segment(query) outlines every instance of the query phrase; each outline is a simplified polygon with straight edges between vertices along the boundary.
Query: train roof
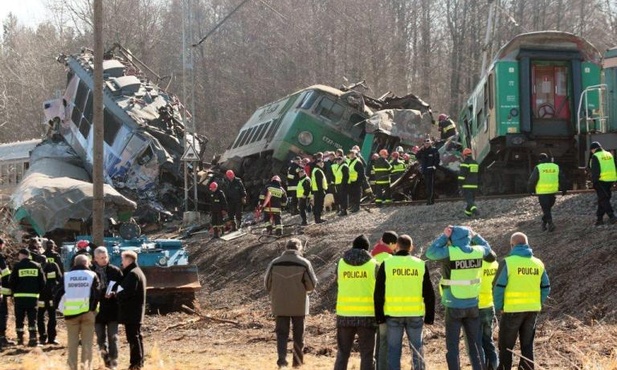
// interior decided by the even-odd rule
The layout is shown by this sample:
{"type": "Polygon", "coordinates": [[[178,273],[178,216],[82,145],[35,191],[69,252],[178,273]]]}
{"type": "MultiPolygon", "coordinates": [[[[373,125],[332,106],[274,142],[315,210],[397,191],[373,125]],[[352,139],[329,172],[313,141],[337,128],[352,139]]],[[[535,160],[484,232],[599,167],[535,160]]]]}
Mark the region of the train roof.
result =
{"type": "Polygon", "coordinates": [[[534,49],[551,50],[551,49],[580,51],[582,53],[584,60],[599,64],[601,61],[601,53],[590,43],[585,39],[570,33],[559,31],[538,31],[517,35],[498,51],[494,60],[516,60],[520,49],[534,49]]]}
{"type": "Polygon", "coordinates": [[[39,139],[33,139],[31,140],[14,142],[10,143],[0,144],[0,161],[8,161],[26,159],[30,158],[30,152],[42,141],[39,139]]]}

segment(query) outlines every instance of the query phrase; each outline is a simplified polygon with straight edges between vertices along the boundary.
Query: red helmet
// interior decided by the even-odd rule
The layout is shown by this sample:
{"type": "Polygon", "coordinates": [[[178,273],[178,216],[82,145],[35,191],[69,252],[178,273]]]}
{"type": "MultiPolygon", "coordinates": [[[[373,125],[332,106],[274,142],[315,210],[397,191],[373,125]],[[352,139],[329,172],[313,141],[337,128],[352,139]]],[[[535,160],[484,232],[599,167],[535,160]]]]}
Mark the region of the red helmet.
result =
{"type": "Polygon", "coordinates": [[[439,115],[438,118],[439,121],[445,120],[449,117],[447,115],[442,113],[442,114],[439,115]]]}
{"type": "Polygon", "coordinates": [[[218,184],[215,182],[211,182],[209,186],[210,191],[216,191],[218,188],[218,184]]]}
{"type": "Polygon", "coordinates": [[[233,170],[227,170],[225,176],[230,180],[234,179],[235,177],[235,172],[234,174],[233,170]]]}
{"type": "Polygon", "coordinates": [[[76,244],[77,249],[79,249],[79,250],[88,248],[88,247],[90,243],[86,240],[79,240],[76,244]]]}
{"type": "Polygon", "coordinates": [[[399,158],[399,153],[395,151],[396,152],[392,152],[391,157],[395,159],[399,158]]]}
{"type": "Polygon", "coordinates": [[[465,156],[473,155],[472,154],[472,150],[470,148],[466,148],[462,151],[462,155],[465,156]]]}
{"type": "Polygon", "coordinates": [[[279,182],[279,183],[281,182],[281,178],[277,175],[276,175],[272,177],[271,180],[273,182],[279,182]]]}
{"type": "Polygon", "coordinates": [[[379,152],[379,156],[383,157],[387,157],[388,156],[388,152],[387,149],[381,149],[379,152]]]}

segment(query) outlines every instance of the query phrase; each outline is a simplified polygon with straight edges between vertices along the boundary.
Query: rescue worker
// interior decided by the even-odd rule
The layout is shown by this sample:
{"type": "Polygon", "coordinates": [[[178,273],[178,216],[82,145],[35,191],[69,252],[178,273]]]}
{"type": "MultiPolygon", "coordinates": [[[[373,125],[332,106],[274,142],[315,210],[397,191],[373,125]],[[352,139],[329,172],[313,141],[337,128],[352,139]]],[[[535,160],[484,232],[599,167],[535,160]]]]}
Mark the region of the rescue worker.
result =
{"type": "Polygon", "coordinates": [[[390,182],[393,184],[402,176],[406,169],[406,165],[404,161],[400,157],[402,155],[395,151],[391,155],[391,159],[390,163],[392,167],[391,170],[390,182]]]}
{"type": "Polygon", "coordinates": [[[289,197],[289,202],[288,206],[289,210],[292,215],[296,215],[298,212],[298,200],[296,197],[296,191],[297,185],[300,179],[299,172],[298,174],[299,169],[303,167],[301,157],[297,156],[291,161],[290,165],[287,170],[287,193],[289,197]]]}
{"type": "Polygon", "coordinates": [[[566,194],[565,176],[557,164],[551,162],[547,154],[541,153],[538,158],[539,162],[532,172],[528,181],[528,189],[530,193],[537,195],[543,214],[541,228],[543,232],[548,229],[549,233],[555,230],[555,226],[552,219],[552,208],[555,204],[556,198],[555,194],[562,190],[562,196],[566,194]]]}
{"type": "Polygon", "coordinates": [[[495,308],[501,315],[498,344],[499,350],[499,369],[512,369],[512,352],[518,335],[520,342],[521,355],[518,369],[529,370],[534,368],[534,340],[537,317],[550,292],[550,281],[542,261],[534,256],[526,235],[520,232],[516,232],[510,237],[511,250],[509,254],[500,265],[496,275],[493,295],[495,308]]]}
{"type": "Polygon", "coordinates": [[[438,127],[440,134],[440,139],[445,140],[452,136],[457,134],[456,126],[453,120],[447,115],[442,113],[438,117],[438,127]]]}
{"type": "Polygon", "coordinates": [[[6,346],[15,344],[15,342],[8,340],[6,336],[7,323],[8,319],[8,306],[7,302],[12,293],[9,282],[9,278],[11,274],[11,271],[2,252],[4,248],[5,244],[4,240],[0,238],[0,296],[2,297],[0,300],[0,350],[6,346]]]}
{"type": "Polygon", "coordinates": [[[373,190],[373,193],[376,193],[375,186],[375,173],[373,165],[374,162],[379,158],[379,154],[375,153],[374,152],[371,156],[369,163],[369,167],[370,169],[368,174],[367,174],[369,185],[373,190]]]}
{"type": "Polygon", "coordinates": [[[314,201],[313,208],[313,212],[315,223],[317,224],[325,222],[321,217],[323,212],[325,195],[328,188],[328,184],[326,176],[323,170],[324,166],[324,163],[322,159],[316,159],[316,166],[313,168],[311,176],[311,192],[313,196],[314,201]]]}
{"type": "Polygon", "coordinates": [[[57,251],[57,246],[53,240],[52,239],[48,239],[45,244],[45,250],[43,254],[46,258],[48,262],[55,262],[58,267],[59,267],[62,274],[64,274],[64,268],[62,260],[60,255],[57,251]]]}
{"type": "Polygon", "coordinates": [[[435,295],[430,279],[429,270],[425,267],[425,262],[411,255],[413,248],[413,242],[410,236],[402,235],[397,238],[397,251],[393,256],[382,263],[377,274],[374,298],[376,320],[378,324],[387,323],[387,365],[389,370],[400,370],[400,363],[402,348],[403,331],[406,332],[412,354],[413,369],[418,370],[425,369],[422,340],[423,323],[430,325],[434,323],[435,295]]]}
{"type": "Polygon", "coordinates": [[[472,152],[470,148],[465,148],[462,153],[463,157],[463,161],[460,165],[460,170],[458,176],[458,180],[462,195],[466,203],[465,213],[468,217],[475,216],[479,216],[479,212],[475,203],[475,198],[478,187],[479,177],[479,167],[477,162],[472,158],[472,152]]]}
{"type": "Polygon", "coordinates": [[[483,259],[482,265],[481,284],[479,296],[479,308],[481,339],[481,348],[483,352],[485,360],[485,370],[496,370],[498,366],[498,356],[495,344],[493,340],[493,333],[495,314],[493,299],[493,284],[499,264],[492,255],[491,257],[483,259]],[[493,260],[490,263],[487,259],[493,260]]]}
{"type": "Polygon", "coordinates": [[[596,191],[598,201],[598,205],[596,213],[597,219],[595,226],[604,225],[603,218],[605,214],[610,218],[608,220],[611,225],[617,223],[611,203],[611,190],[614,183],[617,179],[617,173],[614,159],[611,153],[604,150],[599,142],[595,141],[590,144],[590,153],[589,166],[593,187],[596,191]]]}
{"type": "Polygon", "coordinates": [[[63,274],[59,267],[54,260],[42,256],[44,263],[41,264],[43,269],[44,275],[46,279],[46,284],[39,297],[38,304],[38,316],[37,320],[39,340],[40,344],[52,344],[57,345],[60,343],[56,339],[57,332],[56,329],[56,308],[54,300],[57,292],[63,284],[63,274]],[[45,325],[45,316],[46,312],[48,317],[47,325],[45,325]]]}
{"type": "Polygon", "coordinates": [[[229,185],[226,188],[225,196],[228,204],[228,213],[234,222],[232,227],[232,231],[238,230],[241,226],[242,218],[242,210],[247,201],[247,193],[242,181],[232,170],[227,170],[225,175],[229,185]]]}
{"type": "Polygon", "coordinates": [[[349,166],[342,155],[336,157],[332,166],[332,168],[334,175],[334,182],[336,198],[336,202],[338,206],[339,210],[338,216],[346,216],[348,207],[348,196],[349,174],[349,166]]]}
{"type": "Polygon", "coordinates": [[[427,196],[427,205],[431,205],[434,204],[434,197],[435,199],[434,188],[435,174],[440,162],[439,151],[434,147],[431,138],[425,139],[423,148],[419,150],[416,154],[417,159],[421,162],[421,171],[425,184],[427,196]]]}
{"type": "Polygon", "coordinates": [[[388,151],[382,148],[379,152],[379,157],[372,165],[375,175],[375,195],[376,197],[375,202],[378,207],[384,204],[391,202],[390,185],[390,176],[392,167],[388,159],[388,151]]]}
{"type": "Polygon", "coordinates": [[[483,370],[484,360],[481,345],[479,307],[479,295],[481,283],[482,262],[485,257],[490,262],[495,261],[495,255],[487,241],[467,227],[459,226],[447,226],[444,231],[427,249],[426,256],[429,260],[442,261],[442,278],[440,282],[441,300],[445,310],[446,358],[449,370],[460,369],[459,348],[459,339],[461,326],[467,338],[470,361],[473,370],[483,370]]]}
{"type": "Polygon", "coordinates": [[[287,204],[287,195],[281,184],[281,180],[279,176],[275,175],[262,191],[259,196],[260,202],[259,208],[264,211],[267,220],[270,220],[270,224],[268,227],[271,233],[273,229],[275,235],[282,235],[283,227],[281,217],[281,208],[287,204]]]}
{"type": "Polygon", "coordinates": [[[311,182],[310,178],[306,174],[304,168],[298,168],[298,174],[300,179],[297,185],[296,192],[296,197],[298,201],[298,206],[301,219],[302,220],[301,225],[306,227],[307,223],[307,212],[308,200],[311,193],[311,182]]]}
{"type": "Polygon", "coordinates": [[[365,235],[361,235],[354,239],[351,249],[346,251],[337,264],[337,299],[336,308],[337,320],[336,324],[337,330],[337,345],[338,349],[335,363],[334,370],[346,370],[354,341],[355,336],[358,336],[360,359],[360,370],[373,370],[373,356],[375,344],[375,311],[373,300],[377,267],[377,261],[368,253],[369,241],[365,235]]]}
{"type": "Polygon", "coordinates": [[[86,255],[87,258],[88,256],[89,261],[91,261],[90,242],[86,240],[80,240],[75,243],[76,250],[75,254],[72,257],[70,267],[74,266],[74,262],[77,255],[86,255]]]}
{"type": "Polygon", "coordinates": [[[30,252],[26,249],[21,249],[18,254],[19,262],[15,264],[13,271],[11,272],[9,286],[13,294],[15,310],[15,318],[17,338],[17,343],[22,346],[24,339],[24,321],[27,315],[28,323],[29,340],[28,346],[35,347],[38,345],[37,334],[37,304],[40,293],[45,288],[46,280],[41,265],[31,260],[30,252]]]}
{"type": "MultiPolygon", "coordinates": [[[[398,237],[397,233],[393,231],[384,231],[380,240],[373,248],[370,253],[379,264],[390,258],[395,251],[398,237]]],[[[387,325],[385,322],[378,325],[377,339],[375,355],[376,359],[376,370],[387,370],[387,325]]]]}
{"type": "Polygon", "coordinates": [[[360,203],[363,189],[363,185],[366,181],[365,168],[363,162],[358,155],[358,151],[352,148],[348,153],[349,177],[350,175],[348,192],[349,196],[349,204],[350,212],[354,213],[360,211],[360,203]]]}
{"type": "Polygon", "coordinates": [[[224,215],[227,211],[227,200],[224,193],[218,186],[217,182],[211,182],[209,186],[210,193],[208,193],[209,199],[211,219],[211,223],[213,231],[213,235],[215,238],[220,236],[224,234],[225,227],[224,222],[224,215]]]}

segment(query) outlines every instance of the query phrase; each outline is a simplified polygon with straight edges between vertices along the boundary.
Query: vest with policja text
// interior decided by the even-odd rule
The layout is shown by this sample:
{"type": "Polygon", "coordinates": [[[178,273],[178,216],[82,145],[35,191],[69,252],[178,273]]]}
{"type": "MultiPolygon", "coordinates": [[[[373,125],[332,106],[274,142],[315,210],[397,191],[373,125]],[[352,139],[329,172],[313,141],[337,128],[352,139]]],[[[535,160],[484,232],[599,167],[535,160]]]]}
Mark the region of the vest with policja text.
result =
{"type": "Polygon", "coordinates": [[[508,281],[505,288],[504,299],[504,312],[508,313],[523,312],[537,312],[541,311],[541,279],[544,272],[544,264],[538,259],[534,257],[529,258],[518,256],[510,256],[505,258],[508,276],[508,281]]]}
{"type": "Polygon", "coordinates": [[[421,260],[410,255],[404,256],[394,255],[384,262],[384,271],[386,276],[384,313],[389,316],[396,317],[420,317],[425,315],[425,306],[422,291],[423,279],[425,271],[425,263],[421,260]]]}
{"type": "Polygon", "coordinates": [[[65,292],[64,299],[64,307],[63,311],[64,316],[75,316],[90,311],[90,298],[92,285],[96,274],[95,272],[88,270],[75,270],[66,273],[64,280],[64,288],[65,292]]]}
{"type": "Polygon", "coordinates": [[[311,176],[311,190],[314,192],[318,191],[317,175],[315,175],[319,172],[321,172],[322,180],[321,178],[322,184],[320,185],[322,185],[321,189],[325,192],[328,188],[328,185],[327,180],[325,174],[322,169],[316,166],[313,170],[311,176]]]}
{"type": "Polygon", "coordinates": [[[348,264],[341,258],[338,265],[338,277],[337,275],[338,291],[336,309],[337,316],[346,316],[369,317],[375,316],[374,309],[373,296],[375,284],[377,261],[373,259],[360,266],[355,266],[348,264]]]}
{"type": "Polygon", "coordinates": [[[550,194],[556,194],[559,190],[559,165],[552,163],[541,163],[537,165],[539,177],[537,182],[535,191],[537,195],[550,194]]]}
{"type": "Polygon", "coordinates": [[[477,298],[479,295],[484,252],[482,248],[478,246],[471,246],[472,250],[470,253],[466,253],[456,246],[448,247],[450,263],[450,279],[441,278],[440,285],[449,287],[453,296],[458,299],[466,299],[477,298]]]}
{"type": "Polygon", "coordinates": [[[483,261],[482,266],[481,284],[479,296],[479,307],[480,309],[493,307],[493,283],[495,275],[499,265],[497,261],[491,262],[483,261]]]}
{"type": "Polygon", "coordinates": [[[309,194],[305,194],[304,187],[304,182],[309,181],[310,183],[310,179],[309,178],[305,176],[298,182],[296,189],[296,198],[301,199],[308,195],[309,194]]]}
{"type": "Polygon", "coordinates": [[[593,154],[597,159],[599,163],[600,169],[600,174],[599,181],[612,182],[617,181],[617,172],[614,159],[611,153],[607,151],[602,150],[598,150],[593,154]]]}
{"type": "Polygon", "coordinates": [[[349,167],[347,163],[346,163],[339,164],[334,164],[332,165],[332,169],[334,176],[334,185],[338,185],[342,184],[343,180],[343,168],[346,167],[350,168],[349,167]]]}

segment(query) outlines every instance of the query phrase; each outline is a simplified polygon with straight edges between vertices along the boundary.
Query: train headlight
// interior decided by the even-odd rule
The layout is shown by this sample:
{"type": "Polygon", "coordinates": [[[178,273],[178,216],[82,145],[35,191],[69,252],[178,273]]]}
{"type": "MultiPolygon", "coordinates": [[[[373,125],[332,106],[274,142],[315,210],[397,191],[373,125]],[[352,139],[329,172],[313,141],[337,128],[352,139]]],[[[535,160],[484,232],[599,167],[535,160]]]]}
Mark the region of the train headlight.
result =
{"type": "Polygon", "coordinates": [[[314,138],[313,137],[312,133],[311,133],[307,131],[303,131],[299,133],[298,138],[299,143],[305,146],[312,144],[314,138]]]}

